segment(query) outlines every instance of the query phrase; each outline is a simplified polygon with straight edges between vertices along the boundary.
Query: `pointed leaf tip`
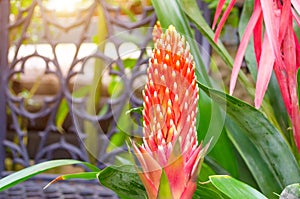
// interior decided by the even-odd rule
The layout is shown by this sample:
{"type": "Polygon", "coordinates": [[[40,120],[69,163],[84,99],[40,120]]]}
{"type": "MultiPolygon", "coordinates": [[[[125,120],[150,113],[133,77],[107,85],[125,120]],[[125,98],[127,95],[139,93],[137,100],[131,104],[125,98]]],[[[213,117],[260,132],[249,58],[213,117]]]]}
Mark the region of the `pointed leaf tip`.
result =
{"type": "Polygon", "coordinates": [[[219,0],[216,10],[213,23],[212,28],[213,29],[215,29],[219,16],[221,15],[222,9],[226,1],[227,0],[219,0]]]}
{"type": "Polygon", "coordinates": [[[164,169],[162,169],[162,173],[161,177],[160,182],[158,193],[157,199],[164,199],[171,198],[169,199],[173,198],[171,189],[170,184],[168,180],[168,178],[164,169]]]}
{"type": "Polygon", "coordinates": [[[237,0],[231,0],[222,17],[220,21],[216,30],[215,36],[214,38],[215,42],[217,41],[220,35],[222,29],[232,9],[236,1],[237,0]]]}
{"type": "Polygon", "coordinates": [[[46,186],[43,187],[43,190],[47,189],[49,186],[59,181],[64,180],[63,176],[59,176],[57,177],[46,185],[46,186]]]}

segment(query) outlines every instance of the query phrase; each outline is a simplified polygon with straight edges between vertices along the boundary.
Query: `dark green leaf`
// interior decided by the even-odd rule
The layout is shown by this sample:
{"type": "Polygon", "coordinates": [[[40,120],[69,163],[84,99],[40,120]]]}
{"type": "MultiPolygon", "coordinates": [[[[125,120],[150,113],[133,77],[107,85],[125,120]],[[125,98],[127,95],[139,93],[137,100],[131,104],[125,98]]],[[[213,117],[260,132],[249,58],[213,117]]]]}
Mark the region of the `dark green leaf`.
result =
{"type": "Polygon", "coordinates": [[[280,195],[280,199],[299,199],[300,197],[300,184],[298,183],[294,184],[292,184],[286,187],[280,195]]]}
{"type": "Polygon", "coordinates": [[[193,196],[193,199],[227,199],[228,197],[223,194],[220,191],[215,188],[205,187],[205,186],[201,184],[196,186],[198,187],[197,188],[193,196]]]}
{"type": "Polygon", "coordinates": [[[107,167],[101,171],[99,172],[98,177],[99,180],[102,185],[112,190],[120,197],[126,199],[135,199],[146,198],[147,194],[143,185],[136,171],[135,166],[131,165],[126,165],[122,166],[111,166],[107,167]]]}
{"type": "MultiPolygon", "coordinates": [[[[233,146],[228,137],[226,131],[226,129],[223,129],[223,131],[214,147],[208,155],[209,158],[213,159],[215,163],[218,163],[218,165],[225,169],[227,172],[226,174],[229,174],[234,177],[238,177],[238,165],[236,157],[234,151],[233,146]]],[[[224,174],[226,173],[216,173],[219,174],[224,174]]]]}
{"type": "MultiPolygon", "coordinates": [[[[248,137],[244,129],[238,124],[229,118],[226,122],[226,126],[229,133],[229,137],[235,146],[245,162],[251,172],[261,191],[270,198],[276,198],[273,192],[283,190],[277,178],[276,174],[274,174],[273,170],[269,168],[268,164],[264,156],[260,155],[258,150],[248,137]]],[[[243,173],[240,174],[243,175],[243,173]]]]}
{"type": "Polygon", "coordinates": [[[279,192],[287,185],[300,181],[300,171],[297,162],[288,145],[282,136],[278,131],[268,120],[262,113],[251,106],[233,97],[221,92],[208,88],[201,84],[199,84],[200,88],[210,95],[213,100],[219,104],[221,104],[232,122],[226,122],[226,126],[229,130],[229,134],[232,141],[241,154],[241,155],[251,171],[259,186],[263,193],[269,197],[274,196],[272,192],[279,192]]]}
{"type": "Polygon", "coordinates": [[[2,191],[11,187],[28,179],[38,174],[50,169],[57,167],[68,165],[77,164],[81,164],[87,167],[93,171],[99,171],[99,169],[89,163],[76,160],[73,160],[65,159],[63,160],[54,160],[37,164],[21,170],[14,173],[0,180],[0,191],[2,191]]]}
{"type": "Polygon", "coordinates": [[[258,191],[248,185],[233,178],[229,176],[219,175],[213,175],[215,176],[210,176],[210,180],[214,186],[224,193],[225,194],[232,199],[242,199],[240,198],[247,199],[267,199],[267,197],[266,197],[258,191]]]}
{"type": "Polygon", "coordinates": [[[200,174],[198,178],[197,188],[193,196],[193,199],[203,199],[201,198],[210,199],[227,199],[228,197],[221,192],[212,185],[209,181],[209,176],[214,175],[215,175],[215,173],[212,168],[210,168],[207,164],[203,163],[201,169],[200,174]]]}

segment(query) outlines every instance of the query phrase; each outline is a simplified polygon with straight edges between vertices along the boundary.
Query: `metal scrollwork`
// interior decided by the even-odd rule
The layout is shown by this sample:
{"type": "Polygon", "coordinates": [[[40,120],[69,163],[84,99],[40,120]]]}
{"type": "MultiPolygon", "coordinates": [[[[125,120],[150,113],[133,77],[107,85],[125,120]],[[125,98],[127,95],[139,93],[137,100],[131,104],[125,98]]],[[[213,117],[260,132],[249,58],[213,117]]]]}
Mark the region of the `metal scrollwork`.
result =
{"type": "MultiPolygon", "coordinates": [[[[86,161],[96,160],[97,165],[101,168],[113,163],[118,155],[127,150],[124,140],[141,135],[141,115],[135,112],[125,113],[130,109],[142,106],[142,100],[141,91],[146,80],[146,71],[152,44],[152,28],[156,22],[156,17],[153,6],[141,3],[119,5],[113,1],[101,0],[79,0],[74,2],[81,3],[76,6],[64,5],[65,1],[59,1],[60,5],[65,7],[56,8],[51,4],[57,0],[37,0],[15,1],[1,0],[0,5],[0,38],[5,50],[0,50],[1,87],[0,110],[2,120],[8,127],[3,126],[0,133],[0,140],[3,144],[0,148],[0,160],[7,158],[12,160],[12,164],[19,164],[25,167],[35,163],[58,158],[71,158],[86,161]],[[96,42],[103,34],[106,38],[96,42]],[[110,141],[123,138],[123,142],[110,141]]],[[[0,163],[0,172],[6,169],[0,163]]]]}

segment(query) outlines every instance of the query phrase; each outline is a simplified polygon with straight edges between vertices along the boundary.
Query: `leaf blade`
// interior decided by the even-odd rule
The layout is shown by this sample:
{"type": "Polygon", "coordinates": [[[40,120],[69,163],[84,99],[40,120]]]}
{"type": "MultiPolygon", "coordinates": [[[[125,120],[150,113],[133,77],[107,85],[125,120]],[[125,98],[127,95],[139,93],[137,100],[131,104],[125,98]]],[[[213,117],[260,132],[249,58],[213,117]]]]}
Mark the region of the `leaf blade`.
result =
{"type": "Polygon", "coordinates": [[[97,177],[100,183],[104,186],[114,191],[120,197],[126,199],[135,199],[146,198],[147,194],[145,189],[136,171],[135,166],[131,165],[125,165],[121,166],[109,166],[99,172],[97,177]]]}
{"type": "MultiPolygon", "coordinates": [[[[257,150],[257,153],[250,153],[245,155],[244,159],[253,159],[257,156],[261,157],[261,161],[265,161],[268,171],[268,176],[262,174],[262,176],[256,176],[257,183],[266,183],[264,180],[268,178],[274,179],[274,182],[270,183],[269,187],[273,187],[272,191],[280,192],[284,187],[292,183],[299,182],[300,180],[300,172],[298,164],[290,148],[282,136],[278,131],[265,117],[262,113],[251,106],[233,97],[221,92],[208,88],[203,85],[199,84],[199,87],[207,93],[216,102],[223,105],[220,107],[226,107],[226,112],[231,120],[233,120],[236,124],[244,129],[241,133],[253,144],[253,148],[257,150]],[[274,186],[275,183],[278,178],[278,184],[274,186]]],[[[249,164],[250,161],[245,161],[255,177],[256,172],[260,173],[258,168],[256,166],[257,162],[254,164],[249,164]]],[[[239,143],[239,141],[233,136],[234,142],[239,143]]],[[[268,193],[268,197],[272,197],[272,193],[268,193]]],[[[241,145],[240,147],[245,150],[245,146],[241,145]]],[[[259,186],[262,190],[266,189],[262,186],[259,186]]]]}
{"type": "Polygon", "coordinates": [[[7,189],[28,179],[38,174],[50,169],[61,166],[77,164],[82,164],[86,166],[92,170],[93,171],[99,171],[99,169],[93,165],[89,163],[76,160],[66,159],[62,160],[54,160],[41,163],[31,166],[16,172],[10,175],[5,177],[0,180],[0,191],[6,190],[7,189]]]}
{"type": "Polygon", "coordinates": [[[267,197],[266,197],[258,191],[248,185],[229,176],[223,175],[215,175],[209,177],[212,184],[225,194],[231,198],[234,199],[241,199],[239,198],[248,199],[267,199],[267,197]]]}

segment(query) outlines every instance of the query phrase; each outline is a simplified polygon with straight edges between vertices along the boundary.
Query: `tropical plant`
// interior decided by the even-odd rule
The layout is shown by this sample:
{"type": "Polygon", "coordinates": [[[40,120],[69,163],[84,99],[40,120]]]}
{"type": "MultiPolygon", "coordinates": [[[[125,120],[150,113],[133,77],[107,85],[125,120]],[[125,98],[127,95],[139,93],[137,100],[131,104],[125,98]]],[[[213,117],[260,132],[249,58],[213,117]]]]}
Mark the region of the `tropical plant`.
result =
{"type": "Polygon", "coordinates": [[[101,171],[89,164],[73,160],[58,160],[39,164],[20,171],[0,180],[0,190],[6,189],[47,169],[68,164],[84,164],[89,168],[90,172],[60,176],[53,181],[75,178],[93,179],[97,178],[101,184],[113,190],[122,198],[179,198],[190,197],[194,191],[193,198],[279,198],[299,198],[300,164],[298,131],[299,119],[299,89],[297,77],[299,62],[299,42],[296,36],[294,20],[299,27],[300,4],[295,0],[246,0],[240,20],[239,29],[241,36],[241,43],[235,61],[233,61],[226,49],[217,38],[233,5],[235,0],[230,1],[218,25],[217,21],[222,12],[225,0],[220,0],[216,12],[214,24],[217,28],[216,35],[203,18],[195,0],[182,0],[166,1],[152,0],[153,5],[162,29],[158,28],[154,33],[154,39],[157,40],[148,71],[148,82],[145,88],[144,102],[144,129],[145,137],[141,145],[132,143],[141,166],[133,164],[117,166],[109,166],[101,171]],[[198,29],[207,39],[226,64],[233,69],[230,91],[231,95],[237,78],[255,100],[255,107],[227,94],[220,87],[208,74],[202,61],[200,52],[190,27],[190,22],[194,23],[198,29]],[[256,90],[251,82],[242,71],[238,73],[244,55],[249,70],[256,82],[256,90]],[[195,179],[196,171],[205,151],[207,154],[202,164],[199,178],[195,179]],[[196,137],[209,147],[202,150],[197,144],[196,137]],[[184,44],[179,34],[184,35],[188,44],[184,44]],[[181,99],[186,90],[189,97],[181,99]],[[173,25],[167,32],[163,33],[169,25],[173,25]],[[272,75],[273,67],[277,81],[272,75]],[[176,97],[176,91],[183,92],[176,97]],[[166,86],[172,88],[168,92],[166,86]],[[191,183],[190,189],[185,188],[191,183]],[[280,91],[283,97],[277,95],[280,91]],[[168,80],[165,85],[163,80],[168,80]]]}

